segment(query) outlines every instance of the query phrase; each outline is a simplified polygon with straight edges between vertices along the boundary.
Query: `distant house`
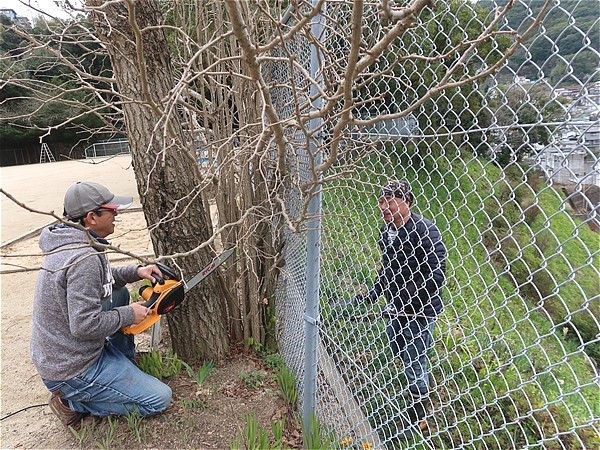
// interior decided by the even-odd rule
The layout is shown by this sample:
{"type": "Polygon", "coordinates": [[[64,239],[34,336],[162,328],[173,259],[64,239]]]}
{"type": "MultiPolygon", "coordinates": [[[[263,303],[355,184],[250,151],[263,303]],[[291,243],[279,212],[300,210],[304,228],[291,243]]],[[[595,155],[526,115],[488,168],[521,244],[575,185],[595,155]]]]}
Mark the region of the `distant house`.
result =
{"type": "Polygon", "coordinates": [[[15,21],[16,20],[18,16],[16,12],[14,10],[6,8],[0,8],[0,14],[1,14],[6,16],[13,21],[15,21]]]}
{"type": "Polygon", "coordinates": [[[30,28],[31,24],[28,18],[23,16],[18,16],[16,12],[12,9],[8,8],[0,8],[0,15],[3,15],[7,17],[12,21],[21,26],[30,28]]]}
{"type": "Polygon", "coordinates": [[[560,140],[543,148],[537,156],[535,163],[544,173],[547,178],[559,184],[580,184],[600,186],[600,175],[598,158],[600,157],[600,123],[596,122],[581,126],[576,130],[571,130],[564,132],[560,140]]]}
{"type": "Polygon", "coordinates": [[[583,137],[583,144],[591,150],[596,152],[600,152],[600,122],[595,122],[588,128],[584,130],[583,137]]]}

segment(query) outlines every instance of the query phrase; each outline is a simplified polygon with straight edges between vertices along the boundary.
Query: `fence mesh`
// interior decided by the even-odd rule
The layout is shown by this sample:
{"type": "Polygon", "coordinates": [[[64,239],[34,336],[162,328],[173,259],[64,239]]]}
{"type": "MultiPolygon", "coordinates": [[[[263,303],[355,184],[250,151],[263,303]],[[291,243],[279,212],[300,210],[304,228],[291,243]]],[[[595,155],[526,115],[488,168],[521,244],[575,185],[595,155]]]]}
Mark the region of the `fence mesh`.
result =
{"type": "Polygon", "coordinates": [[[86,148],[84,154],[85,158],[91,158],[109,156],[121,154],[125,154],[129,153],[129,145],[127,139],[111,139],[113,140],[101,141],[97,142],[86,148]]]}
{"type": "MultiPolygon", "coordinates": [[[[296,373],[301,392],[305,392],[305,372],[316,371],[316,413],[324,429],[332,430],[341,446],[393,448],[596,448],[600,443],[598,420],[600,416],[598,362],[600,347],[598,204],[600,139],[599,28],[597,1],[504,1],[483,0],[478,2],[439,2],[421,12],[415,26],[402,33],[353,85],[353,124],[344,129],[321,192],[320,241],[309,241],[306,230],[285,230],[285,264],[277,285],[279,347],[289,367],[296,373]],[[429,392],[418,400],[406,394],[408,385],[404,363],[392,353],[386,329],[390,320],[383,314],[387,298],[349,300],[373,287],[383,260],[378,242],[383,221],[378,205],[379,189],[389,178],[410,180],[415,198],[410,210],[429,219],[440,229],[447,252],[442,312],[437,318],[428,364],[430,373],[429,392]],[[307,248],[320,248],[318,318],[306,317],[307,248]],[[317,367],[305,367],[306,321],[315,319],[318,330],[317,367]]],[[[323,50],[311,62],[311,42],[302,34],[271,56],[298,55],[296,61],[306,71],[290,70],[290,62],[270,59],[263,70],[281,119],[294,118],[299,93],[309,105],[307,73],[321,82],[321,96],[332,95],[343,78],[350,49],[346,32],[351,28],[352,2],[326,2],[321,19],[324,32],[317,38],[323,50]]],[[[287,158],[292,175],[285,203],[290,217],[300,219],[307,197],[299,186],[313,176],[309,147],[303,134],[289,134],[290,149],[287,158]]],[[[379,16],[376,3],[365,3],[361,49],[370,49],[392,27],[379,16]]],[[[325,160],[331,153],[340,107],[323,119],[318,150],[325,160]]]]}

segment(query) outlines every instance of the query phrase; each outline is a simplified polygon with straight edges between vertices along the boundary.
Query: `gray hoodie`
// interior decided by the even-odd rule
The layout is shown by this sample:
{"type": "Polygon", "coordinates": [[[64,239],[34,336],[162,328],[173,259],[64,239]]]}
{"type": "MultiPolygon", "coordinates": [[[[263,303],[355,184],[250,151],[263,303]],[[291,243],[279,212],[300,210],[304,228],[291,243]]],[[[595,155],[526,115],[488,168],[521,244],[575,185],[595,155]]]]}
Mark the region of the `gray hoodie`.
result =
{"type": "Polygon", "coordinates": [[[86,233],[76,228],[61,224],[43,229],[38,244],[46,256],[36,282],[32,320],[32,336],[30,348],[32,359],[41,377],[46,380],[57,381],[67,380],[84,373],[99,357],[104,346],[105,338],[125,326],[134,324],[134,310],[129,306],[118,307],[108,311],[101,311],[102,302],[110,299],[113,286],[120,287],[140,279],[135,264],[111,269],[107,257],[89,244],[89,239],[86,233]]]}

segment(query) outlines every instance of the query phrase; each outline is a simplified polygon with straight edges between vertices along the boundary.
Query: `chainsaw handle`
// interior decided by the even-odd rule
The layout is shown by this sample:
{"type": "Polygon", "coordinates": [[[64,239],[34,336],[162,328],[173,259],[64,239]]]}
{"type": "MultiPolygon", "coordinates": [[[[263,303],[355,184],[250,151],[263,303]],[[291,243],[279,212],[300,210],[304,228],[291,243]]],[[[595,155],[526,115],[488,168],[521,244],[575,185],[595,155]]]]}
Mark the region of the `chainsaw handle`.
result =
{"type": "Polygon", "coordinates": [[[162,283],[159,284],[164,284],[164,280],[169,280],[169,279],[173,280],[180,281],[180,279],[176,271],[174,270],[170,267],[160,262],[155,263],[163,275],[163,277],[156,277],[156,275],[155,274],[155,279],[162,279],[162,283]]]}
{"type": "Polygon", "coordinates": [[[153,306],[158,298],[160,294],[154,292],[150,298],[146,302],[142,303],[142,306],[149,308],[153,306]]]}
{"type": "Polygon", "coordinates": [[[139,288],[139,295],[146,301],[141,305],[147,308],[153,308],[157,303],[163,294],[171,292],[174,288],[181,287],[183,293],[183,288],[181,282],[170,279],[167,280],[161,285],[154,284],[153,286],[148,286],[146,285],[139,288]]]}
{"type": "Polygon", "coordinates": [[[180,280],[177,274],[173,269],[166,265],[160,262],[156,262],[155,264],[162,274],[162,276],[157,274],[157,273],[153,271],[152,275],[156,281],[154,282],[164,286],[165,280],[174,280],[178,281],[180,280]]]}
{"type": "Polygon", "coordinates": [[[152,286],[144,286],[140,287],[139,292],[140,297],[146,300],[142,305],[147,308],[153,306],[157,299],[160,294],[154,291],[152,286]]]}

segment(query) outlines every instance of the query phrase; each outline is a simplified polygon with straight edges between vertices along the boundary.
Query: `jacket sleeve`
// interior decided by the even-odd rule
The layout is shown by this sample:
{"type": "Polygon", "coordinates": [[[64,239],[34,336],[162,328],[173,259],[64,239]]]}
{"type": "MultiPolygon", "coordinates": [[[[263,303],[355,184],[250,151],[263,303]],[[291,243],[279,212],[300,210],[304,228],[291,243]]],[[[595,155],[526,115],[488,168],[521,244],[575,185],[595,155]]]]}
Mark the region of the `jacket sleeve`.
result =
{"type": "Polygon", "coordinates": [[[378,270],[378,276],[372,288],[365,293],[365,297],[369,299],[370,301],[375,302],[383,293],[383,282],[382,284],[383,269],[378,270]]]}
{"type": "Polygon", "coordinates": [[[129,265],[120,267],[111,267],[112,274],[115,281],[114,284],[117,287],[122,287],[129,283],[132,283],[140,280],[141,278],[137,275],[137,270],[139,266],[134,264],[129,265]]]}
{"type": "Polygon", "coordinates": [[[103,290],[103,269],[102,264],[98,256],[89,254],[68,268],[65,280],[66,284],[67,305],[70,331],[76,337],[82,339],[95,339],[107,337],[123,327],[132,324],[135,319],[134,310],[128,306],[119,307],[108,311],[102,311],[101,305],[103,290]]]}
{"type": "Polygon", "coordinates": [[[434,295],[443,287],[445,280],[445,275],[446,249],[439,231],[432,223],[421,237],[421,244],[423,248],[425,256],[425,260],[421,267],[421,272],[425,285],[426,292],[430,295],[434,295]]]}

